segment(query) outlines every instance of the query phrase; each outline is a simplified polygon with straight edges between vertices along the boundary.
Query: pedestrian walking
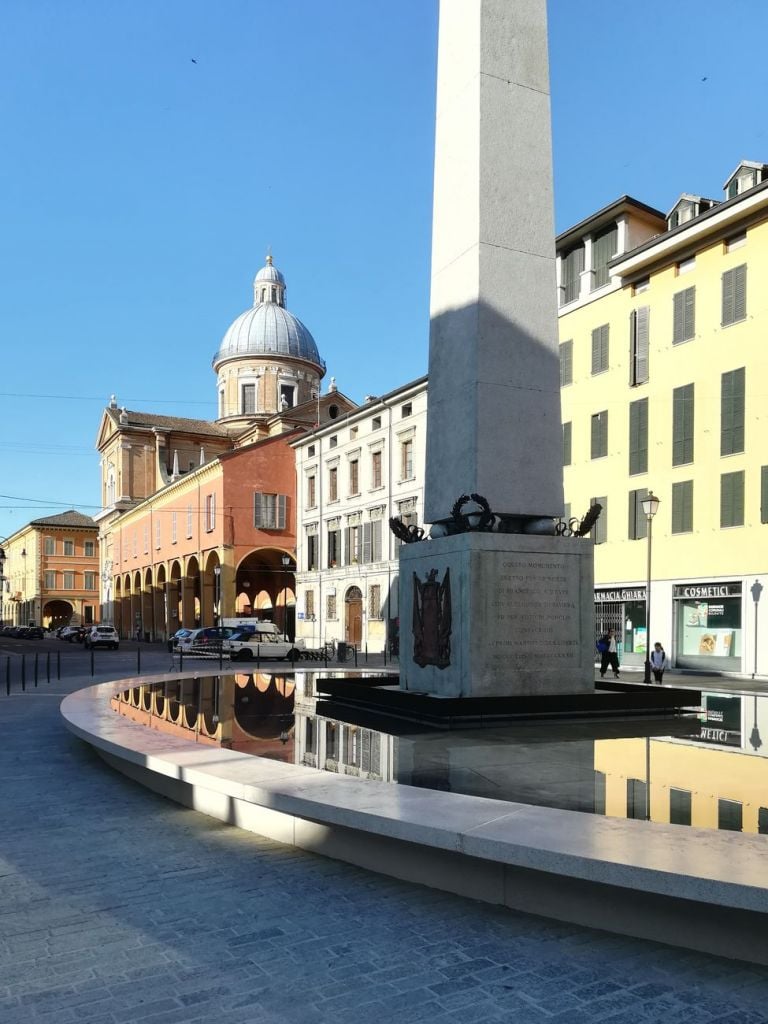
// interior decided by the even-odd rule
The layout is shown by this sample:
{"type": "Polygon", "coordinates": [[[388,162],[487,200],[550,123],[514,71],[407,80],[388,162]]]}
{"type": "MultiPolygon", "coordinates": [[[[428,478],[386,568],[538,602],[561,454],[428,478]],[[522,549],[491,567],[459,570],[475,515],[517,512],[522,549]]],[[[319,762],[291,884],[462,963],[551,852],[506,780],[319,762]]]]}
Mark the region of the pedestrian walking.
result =
{"type": "Polygon", "coordinates": [[[663,675],[666,667],[667,661],[665,650],[660,642],[656,642],[653,650],[650,655],[650,662],[655,681],[660,684],[662,683],[663,675]]]}
{"type": "Polygon", "coordinates": [[[597,648],[601,655],[600,674],[600,678],[604,677],[608,667],[610,666],[613,672],[615,678],[619,679],[619,669],[618,650],[616,638],[613,629],[609,629],[598,641],[597,648]]]}

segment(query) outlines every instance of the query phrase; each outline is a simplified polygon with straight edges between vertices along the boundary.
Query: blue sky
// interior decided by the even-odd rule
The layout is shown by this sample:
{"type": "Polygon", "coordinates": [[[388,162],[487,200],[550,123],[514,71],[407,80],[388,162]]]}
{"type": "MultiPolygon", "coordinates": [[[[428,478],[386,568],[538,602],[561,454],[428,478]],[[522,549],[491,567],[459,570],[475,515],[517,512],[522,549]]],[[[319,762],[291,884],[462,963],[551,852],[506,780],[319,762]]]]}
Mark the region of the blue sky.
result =
{"type": "MultiPolygon", "coordinates": [[[[217,0],[5,0],[0,11],[0,108],[4,153],[0,165],[0,336],[3,354],[0,411],[0,538],[37,516],[75,507],[92,514],[99,504],[99,467],[94,442],[102,411],[112,392],[129,408],[193,417],[215,417],[215,383],[210,361],[229,323],[252,303],[251,282],[269,246],[288,281],[288,306],[308,325],[340,388],[354,399],[391,389],[426,372],[437,10],[436,0],[217,0]]],[[[666,211],[683,190],[720,198],[723,181],[742,158],[768,161],[765,114],[768,5],[755,0],[618,3],[614,0],[549,0],[557,228],[561,231],[625,192],[666,211]]]]}

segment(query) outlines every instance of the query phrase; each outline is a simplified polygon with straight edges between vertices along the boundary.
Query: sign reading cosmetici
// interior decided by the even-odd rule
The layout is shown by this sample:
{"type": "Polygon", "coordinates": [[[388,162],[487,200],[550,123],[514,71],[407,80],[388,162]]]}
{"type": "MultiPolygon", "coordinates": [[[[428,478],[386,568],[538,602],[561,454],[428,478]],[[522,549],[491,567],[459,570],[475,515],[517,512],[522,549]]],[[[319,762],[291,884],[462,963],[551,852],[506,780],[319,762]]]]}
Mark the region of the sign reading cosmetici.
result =
{"type": "Polygon", "coordinates": [[[742,583],[726,583],[719,584],[675,585],[673,589],[673,598],[678,599],[703,598],[716,598],[734,596],[740,596],[742,591],[742,583]]]}

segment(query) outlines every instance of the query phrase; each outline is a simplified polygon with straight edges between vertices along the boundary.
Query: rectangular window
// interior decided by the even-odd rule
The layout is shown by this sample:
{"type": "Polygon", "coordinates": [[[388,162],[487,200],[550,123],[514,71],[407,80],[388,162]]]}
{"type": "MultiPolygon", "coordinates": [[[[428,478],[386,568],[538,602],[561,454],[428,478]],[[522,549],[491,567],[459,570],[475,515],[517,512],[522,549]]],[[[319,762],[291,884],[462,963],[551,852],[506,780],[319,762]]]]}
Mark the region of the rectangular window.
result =
{"type": "Polygon", "coordinates": [[[635,386],[647,382],[649,378],[649,325],[650,311],[649,307],[641,307],[630,313],[630,385],[635,386]]]}
{"type": "Polygon", "coordinates": [[[48,590],[56,590],[56,572],[50,571],[46,571],[44,579],[45,579],[45,588],[48,590]]]}
{"type": "Polygon", "coordinates": [[[562,257],[561,264],[561,305],[574,301],[579,297],[581,276],[584,269],[585,254],[584,245],[580,245],[562,257]]]}
{"type": "MultiPolygon", "coordinates": [[[[211,532],[216,528],[216,494],[210,494],[205,497],[205,513],[206,531],[211,532]]],[[[173,539],[175,542],[175,531],[173,539]]]]}
{"type": "Polygon", "coordinates": [[[307,559],[306,570],[310,571],[318,569],[318,538],[317,534],[308,534],[306,540],[307,559]]]}
{"type": "Polygon", "coordinates": [[[693,531],[693,480],[675,482],[672,486],[672,523],[671,530],[672,534],[688,533],[693,531]]]}
{"type": "Polygon", "coordinates": [[[316,476],[313,474],[307,478],[307,508],[315,508],[317,503],[316,494],[316,476]]]}
{"type": "Polygon", "coordinates": [[[409,402],[404,404],[401,408],[401,418],[405,418],[412,415],[412,403],[409,402]]]}
{"type": "Polygon", "coordinates": [[[329,438],[329,448],[333,449],[337,447],[338,443],[338,435],[334,435],[329,438]]]}
{"type": "Polygon", "coordinates": [[[341,532],[338,528],[328,529],[328,567],[332,568],[338,565],[341,560],[341,532]]]}
{"type": "Polygon", "coordinates": [[[593,265],[594,276],[593,289],[601,287],[608,283],[610,277],[608,263],[616,254],[618,242],[618,230],[616,224],[594,237],[592,249],[593,265]]]}
{"type": "Polygon", "coordinates": [[[633,540],[644,539],[647,535],[647,518],[643,510],[642,502],[648,495],[648,490],[644,488],[635,490],[629,492],[628,525],[628,539],[633,540]]]}
{"type": "Polygon", "coordinates": [[[570,422],[562,424],[563,436],[563,466],[567,466],[571,465],[572,459],[572,423],[570,422]]]}
{"type": "Polygon", "coordinates": [[[44,555],[55,555],[55,539],[52,537],[45,537],[44,542],[44,555]]]}
{"type": "Polygon", "coordinates": [[[635,296],[642,294],[648,291],[650,287],[650,278],[647,277],[635,282],[632,288],[632,294],[635,296]]]}
{"type": "Polygon", "coordinates": [[[374,431],[380,429],[382,424],[382,420],[381,416],[376,416],[372,418],[371,430],[374,431]]]}
{"type": "Polygon", "coordinates": [[[143,548],[145,555],[149,550],[149,528],[148,524],[144,524],[143,529],[143,548]]]}
{"type": "Polygon", "coordinates": [[[259,529],[272,530],[285,530],[287,519],[287,505],[288,499],[286,495],[260,492],[256,492],[254,496],[254,526],[259,529]]]}
{"type": "MultiPolygon", "coordinates": [[[[177,511],[173,510],[171,514],[171,543],[174,544],[177,542],[177,511]]],[[[208,503],[213,496],[209,496],[206,500],[207,515],[209,512],[208,503]]],[[[207,526],[209,530],[213,527],[207,526]]]]}
{"type": "Polygon", "coordinates": [[[381,586],[378,584],[369,586],[368,614],[369,619],[381,619],[381,586]]]}
{"type": "Polygon", "coordinates": [[[760,489],[760,520],[761,524],[768,523],[768,466],[761,466],[760,489]]]}
{"type": "Polygon", "coordinates": [[[382,453],[380,450],[372,453],[371,460],[371,488],[378,488],[382,486],[382,453]]]}
{"type": "Polygon", "coordinates": [[[193,508],[192,504],[188,504],[186,512],[186,537],[191,538],[193,534],[193,508]]]}
{"type": "Polygon", "coordinates": [[[721,325],[726,326],[744,320],[746,316],[746,274],[747,268],[746,263],[722,273],[722,318],[721,325]]]}
{"type": "Polygon", "coordinates": [[[645,781],[631,778],[627,780],[627,818],[645,820],[647,816],[647,785],[645,781]]]}
{"type": "MultiPolygon", "coordinates": [[[[726,253],[729,253],[746,245],[747,239],[746,231],[742,231],[726,240],[724,248],[726,253]]],[[[751,183],[750,185],[746,187],[751,187],[751,183]]]]}
{"type": "Polygon", "coordinates": [[[592,375],[607,371],[609,367],[609,325],[605,324],[592,330],[592,348],[591,371],[592,375]]]}
{"type": "Polygon", "coordinates": [[[161,545],[161,523],[159,517],[155,523],[155,545],[156,549],[160,549],[161,545]]]}
{"type": "Polygon", "coordinates": [[[355,459],[349,462],[349,495],[352,496],[359,494],[359,460],[355,459]]]}
{"type": "Polygon", "coordinates": [[[331,467],[329,470],[329,496],[328,500],[332,502],[338,500],[338,467],[331,467]]]}
{"type": "Polygon", "coordinates": [[[695,335],[695,287],[689,287],[673,295],[673,346],[693,339],[695,335]]]}
{"type": "Polygon", "coordinates": [[[679,262],[676,267],[676,273],[679,275],[687,273],[695,269],[696,261],[696,257],[693,256],[679,262]]]}
{"type": "Polygon", "coordinates": [[[241,413],[247,415],[256,413],[256,385],[251,383],[241,385],[241,413]]]}
{"type": "Polygon", "coordinates": [[[629,403],[629,474],[633,475],[647,472],[648,468],[648,398],[629,403]]]}
{"type": "Polygon", "coordinates": [[[73,540],[64,540],[63,545],[63,552],[65,556],[74,556],[75,552],[75,546],[73,540]]]}
{"type": "Polygon", "coordinates": [[[722,474],[721,479],[720,524],[721,528],[744,526],[744,471],[722,474]]]}
{"type": "Polygon", "coordinates": [[[96,574],[93,572],[84,572],[84,590],[92,591],[96,589],[96,574]]]}
{"type": "Polygon", "coordinates": [[[569,340],[559,344],[560,370],[560,387],[572,384],[573,380],[573,340],[569,340]]]}
{"type": "Polygon", "coordinates": [[[721,457],[744,451],[745,386],[745,367],[722,374],[721,381],[721,457]]]}
{"type": "Polygon", "coordinates": [[[95,554],[95,542],[87,540],[84,543],[84,555],[87,557],[93,557],[95,554]]]}
{"type": "Polygon", "coordinates": [[[345,564],[358,564],[362,559],[362,525],[357,525],[345,528],[345,564]]]}
{"type": "Polygon", "coordinates": [[[591,458],[594,459],[607,456],[608,450],[608,411],[606,410],[591,416],[591,458]]]}
{"type": "Polygon", "coordinates": [[[326,598],[326,618],[329,620],[337,620],[337,609],[336,594],[329,594],[326,598]]]}
{"type": "Polygon", "coordinates": [[[718,829],[742,832],[743,828],[743,808],[741,802],[728,799],[718,799],[718,829]]]}
{"type": "Polygon", "coordinates": [[[602,508],[601,512],[591,531],[592,536],[595,544],[605,543],[607,540],[607,495],[591,498],[590,507],[596,504],[600,504],[602,508]]]}
{"type": "Polygon", "coordinates": [[[138,553],[138,531],[134,529],[132,536],[132,554],[135,559],[138,553]]]}
{"type": "Polygon", "coordinates": [[[413,477],[413,440],[401,441],[401,480],[407,480],[413,477]]]}
{"type": "Polygon", "coordinates": [[[686,791],[674,788],[670,788],[670,823],[674,824],[691,826],[691,805],[692,795],[690,791],[686,791]]]}
{"type": "Polygon", "coordinates": [[[69,571],[63,573],[63,580],[64,590],[70,591],[74,590],[75,584],[75,576],[74,572],[69,571]]]}
{"type": "Polygon", "coordinates": [[[351,426],[349,433],[350,440],[354,440],[358,435],[358,430],[359,430],[358,426],[351,426]]]}
{"type": "Polygon", "coordinates": [[[314,590],[307,590],[304,597],[305,611],[305,618],[309,620],[314,620],[315,616],[315,594],[314,590]]]}
{"type": "Polygon", "coordinates": [[[695,410],[694,401],[694,383],[673,389],[673,435],[672,462],[674,466],[689,464],[694,461],[694,414],[695,410]]]}
{"type": "Polygon", "coordinates": [[[314,445],[309,445],[307,449],[307,458],[313,458],[315,455],[315,445],[313,444],[314,445]]]}

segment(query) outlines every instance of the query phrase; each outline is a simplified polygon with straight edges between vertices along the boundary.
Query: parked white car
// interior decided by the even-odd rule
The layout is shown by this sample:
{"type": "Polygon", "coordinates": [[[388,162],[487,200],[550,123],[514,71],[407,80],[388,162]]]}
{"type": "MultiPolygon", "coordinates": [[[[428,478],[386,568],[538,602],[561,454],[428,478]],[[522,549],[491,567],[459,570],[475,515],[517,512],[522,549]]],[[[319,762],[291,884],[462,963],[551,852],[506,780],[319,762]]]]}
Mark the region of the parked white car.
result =
{"type": "Polygon", "coordinates": [[[119,636],[115,628],[111,626],[98,625],[100,626],[92,626],[86,633],[84,639],[84,646],[87,648],[106,647],[116,650],[119,648],[119,636]]]}
{"type": "Polygon", "coordinates": [[[223,641],[223,652],[230,655],[231,660],[276,659],[298,660],[306,648],[305,641],[301,639],[291,640],[279,632],[274,623],[258,623],[256,632],[244,631],[235,632],[228,638],[223,641]]]}

